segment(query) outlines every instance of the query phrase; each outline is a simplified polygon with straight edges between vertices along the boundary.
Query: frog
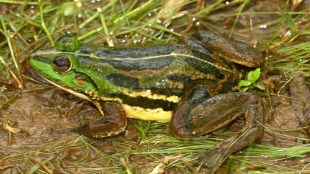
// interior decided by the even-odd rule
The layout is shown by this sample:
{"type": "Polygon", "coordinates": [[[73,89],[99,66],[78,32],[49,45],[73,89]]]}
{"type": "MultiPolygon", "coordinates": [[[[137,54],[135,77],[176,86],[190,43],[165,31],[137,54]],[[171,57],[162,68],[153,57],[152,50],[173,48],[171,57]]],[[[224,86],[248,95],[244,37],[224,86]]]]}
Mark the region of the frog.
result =
{"type": "Polygon", "coordinates": [[[225,162],[230,155],[248,146],[260,138],[263,132],[262,124],[264,115],[261,97],[253,92],[237,92],[232,90],[244,74],[243,70],[261,66],[262,60],[258,53],[243,44],[214,32],[200,31],[183,37],[182,43],[124,47],[106,47],[84,44],[74,37],[65,35],[56,42],[55,47],[35,52],[29,59],[29,64],[39,75],[52,84],[74,95],[89,101],[95,106],[102,116],[79,127],[79,132],[89,137],[100,138],[118,135],[126,129],[128,118],[160,122],[167,122],[170,126],[170,132],[175,136],[182,139],[191,139],[209,134],[225,127],[243,115],[245,122],[242,129],[215,145],[199,156],[200,164],[214,172],[225,162]]]}

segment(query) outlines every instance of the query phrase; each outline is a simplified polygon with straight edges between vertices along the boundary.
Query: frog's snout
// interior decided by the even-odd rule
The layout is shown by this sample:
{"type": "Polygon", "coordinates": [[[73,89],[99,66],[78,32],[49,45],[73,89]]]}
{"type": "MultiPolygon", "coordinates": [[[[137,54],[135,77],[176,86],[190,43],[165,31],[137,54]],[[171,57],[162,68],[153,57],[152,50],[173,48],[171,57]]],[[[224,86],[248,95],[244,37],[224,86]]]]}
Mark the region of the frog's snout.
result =
{"type": "Polygon", "coordinates": [[[45,68],[42,68],[43,65],[51,63],[50,62],[50,61],[46,55],[38,53],[37,51],[36,53],[34,53],[30,56],[29,61],[28,61],[31,67],[35,69],[42,69],[42,70],[45,68]]]}

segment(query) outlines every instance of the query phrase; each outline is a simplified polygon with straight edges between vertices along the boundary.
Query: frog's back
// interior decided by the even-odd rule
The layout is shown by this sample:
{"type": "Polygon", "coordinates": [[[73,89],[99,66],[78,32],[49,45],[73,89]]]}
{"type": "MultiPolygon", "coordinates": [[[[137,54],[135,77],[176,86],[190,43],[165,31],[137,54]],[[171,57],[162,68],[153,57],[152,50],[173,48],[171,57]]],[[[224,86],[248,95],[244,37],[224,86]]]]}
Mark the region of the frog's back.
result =
{"type": "MultiPolygon", "coordinates": [[[[110,48],[91,51],[95,51],[96,58],[89,58],[89,56],[80,56],[79,58],[82,64],[87,66],[87,62],[95,66],[94,70],[101,70],[96,73],[102,73],[111,84],[119,87],[128,89],[128,91],[147,91],[158,94],[171,95],[175,95],[179,96],[183,94],[186,87],[190,84],[207,80],[210,81],[218,81],[224,79],[226,74],[232,74],[232,69],[230,66],[219,61],[215,61],[210,55],[183,45],[168,46],[166,45],[158,45],[156,46],[152,46],[136,48],[110,48]]],[[[85,54],[90,48],[80,48],[80,54],[85,54]]]]}

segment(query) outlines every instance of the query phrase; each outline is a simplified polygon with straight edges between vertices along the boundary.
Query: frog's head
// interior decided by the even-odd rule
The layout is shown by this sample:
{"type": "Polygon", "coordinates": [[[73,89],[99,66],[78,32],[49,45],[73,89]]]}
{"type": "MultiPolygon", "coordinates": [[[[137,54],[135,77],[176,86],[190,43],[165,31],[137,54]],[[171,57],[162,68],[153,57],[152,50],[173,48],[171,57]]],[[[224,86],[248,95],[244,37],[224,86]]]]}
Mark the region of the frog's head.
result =
{"type": "Polygon", "coordinates": [[[51,49],[45,50],[41,50],[33,54],[29,60],[31,67],[41,76],[48,81],[54,85],[63,89],[75,95],[88,100],[91,100],[90,91],[96,91],[96,86],[94,82],[90,79],[89,74],[84,73],[78,70],[82,69],[80,68],[76,53],[78,49],[79,51],[80,45],[77,39],[69,36],[65,36],[60,38],[56,44],[56,47],[51,49]]]}

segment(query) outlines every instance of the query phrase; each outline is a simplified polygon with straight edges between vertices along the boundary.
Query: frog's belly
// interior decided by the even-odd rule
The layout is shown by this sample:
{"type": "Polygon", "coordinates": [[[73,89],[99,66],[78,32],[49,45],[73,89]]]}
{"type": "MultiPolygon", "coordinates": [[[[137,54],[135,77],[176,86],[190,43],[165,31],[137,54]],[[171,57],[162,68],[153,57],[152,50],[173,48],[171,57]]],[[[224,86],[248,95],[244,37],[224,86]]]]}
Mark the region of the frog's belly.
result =
{"type": "Polygon", "coordinates": [[[161,108],[150,109],[148,108],[144,108],[136,106],[131,106],[126,104],[122,104],[123,107],[126,113],[128,118],[133,118],[142,120],[146,120],[162,122],[170,122],[170,121],[172,117],[172,111],[165,111],[161,108]]]}

